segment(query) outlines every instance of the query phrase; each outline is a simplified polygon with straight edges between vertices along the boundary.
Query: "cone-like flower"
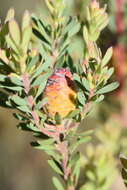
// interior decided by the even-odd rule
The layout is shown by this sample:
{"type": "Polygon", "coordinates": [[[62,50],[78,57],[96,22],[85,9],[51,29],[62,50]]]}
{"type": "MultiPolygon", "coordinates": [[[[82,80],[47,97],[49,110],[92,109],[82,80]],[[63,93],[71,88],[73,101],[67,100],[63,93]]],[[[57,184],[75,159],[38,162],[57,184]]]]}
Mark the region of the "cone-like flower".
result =
{"type": "Polygon", "coordinates": [[[61,69],[57,69],[48,80],[44,93],[44,97],[46,97],[48,98],[48,102],[45,106],[46,113],[51,117],[54,117],[57,112],[62,118],[66,116],[71,111],[75,110],[76,106],[76,90],[75,86],[71,72],[67,69],[63,69],[63,68],[61,69]]]}

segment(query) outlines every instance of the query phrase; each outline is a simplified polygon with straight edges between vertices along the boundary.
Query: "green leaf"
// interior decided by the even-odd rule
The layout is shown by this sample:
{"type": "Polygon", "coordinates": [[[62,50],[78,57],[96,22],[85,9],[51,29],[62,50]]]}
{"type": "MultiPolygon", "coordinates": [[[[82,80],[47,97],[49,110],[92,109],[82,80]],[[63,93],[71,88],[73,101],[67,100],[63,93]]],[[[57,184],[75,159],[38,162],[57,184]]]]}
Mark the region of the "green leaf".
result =
{"type": "Polygon", "coordinates": [[[83,78],[82,81],[82,83],[85,88],[85,89],[89,91],[90,89],[89,81],[85,78],[83,78]]]}
{"type": "Polygon", "coordinates": [[[44,99],[40,101],[36,104],[35,109],[35,110],[39,110],[48,102],[48,98],[46,97],[44,98],[42,98],[44,99]]]}
{"type": "Polygon", "coordinates": [[[5,21],[5,23],[13,19],[14,19],[15,11],[13,8],[10,8],[7,13],[5,21]]]}
{"type": "Polygon", "coordinates": [[[14,95],[11,97],[11,99],[14,103],[18,105],[25,106],[27,105],[27,103],[25,99],[18,97],[20,96],[14,95]]]}
{"type": "Polygon", "coordinates": [[[21,36],[20,31],[20,30],[18,25],[16,21],[14,20],[16,19],[13,19],[9,21],[9,31],[12,38],[17,45],[21,44],[20,43],[21,37],[20,34],[21,36]]]}
{"type": "Polygon", "coordinates": [[[51,65],[51,63],[50,62],[46,62],[42,64],[36,69],[36,71],[32,77],[32,79],[30,80],[32,80],[41,74],[41,73],[46,71],[48,72],[45,74],[50,73],[53,71],[50,69],[47,71],[47,70],[51,65]]]}
{"type": "MultiPolygon", "coordinates": [[[[37,93],[35,97],[35,100],[39,95],[40,97],[40,93],[41,95],[43,91],[44,90],[47,83],[48,78],[52,73],[52,71],[50,71],[46,73],[44,78],[44,76],[42,76],[42,78],[43,80],[39,86],[37,93]]],[[[36,84],[38,83],[34,83],[34,85],[36,84]]],[[[35,80],[35,82],[36,82],[36,81],[35,80]]],[[[33,86],[33,85],[32,84],[32,86],[33,86]]]]}
{"type": "Polygon", "coordinates": [[[59,124],[57,125],[61,124],[62,119],[59,113],[58,112],[55,114],[55,118],[56,124],[59,124]]]}
{"type": "Polygon", "coordinates": [[[83,28],[83,36],[86,43],[87,45],[89,41],[89,36],[87,27],[85,25],[83,28]]]}
{"type": "Polygon", "coordinates": [[[38,110],[37,112],[39,117],[41,117],[41,123],[45,123],[43,122],[47,119],[47,115],[43,113],[42,114],[42,110],[38,110]]]}
{"type": "Polygon", "coordinates": [[[84,73],[81,60],[79,60],[75,65],[76,73],[79,73],[77,74],[82,75],[84,73]]]}
{"type": "Polygon", "coordinates": [[[32,87],[40,85],[45,81],[47,81],[47,80],[50,76],[52,73],[52,71],[50,70],[44,74],[42,74],[38,77],[36,79],[32,84],[32,87]]]}
{"type": "Polygon", "coordinates": [[[64,36],[67,32],[69,37],[70,37],[77,33],[80,29],[80,24],[77,19],[75,16],[75,18],[73,17],[74,18],[70,17],[68,21],[68,23],[63,32],[63,34],[64,36]]]}
{"type": "Polygon", "coordinates": [[[57,163],[56,165],[56,162],[53,160],[48,160],[49,165],[50,165],[55,172],[61,175],[63,175],[63,173],[59,167],[57,163]]]}
{"type": "Polygon", "coordinates": [[[70,112],[65,118],[73,118],[80,113],[80,110],[78,109],[75,110],[70,112]]]}
{"type": "Polygon", "coordinates": [[[107,85],[101,89],[96,92],[96,94],[102,94],[110,92],[116,89],[117,87],[118,89],[119,83],[118,82],[114,82],[112,83],[108,85],[107,85]]]}
{"type": "Polygon", "coordinates": [[[12,48],[14,52],[18,55],[20,54],[19,50],[17,46],[14,41],[13,41],[9,35],[6,36],[6,41],[8,45],[12,48]]]}
{"type": "Polygon", "coordinates": [[[24,122],[20,122],[17,126],[18,129],[26,131],[31,131],[27,126],[27,124],[23,121],[24,122]]]}
{"type": "Polygon", "coordinates": [[[75,22],[75,18],[73,17],[69,17],[67,21],[66,22],[66,27],[63,28],[63,35],[68,35],[69,30],[72,28],[75,22]]]}
{"type": "Polygon", "coordinates": [[[38,28],[40,32],[49,43],[51,43],[51,39],[49,34],[48,33],[46,29],[48,29],[44,26],[44,22],[43,24],[42,20],[38,19],[38,28]]]}
{"type": "Polygon", "coordinates": [[[79,102],[84,106],[86,102],[86,98],[83,92],[84,91],[81,91],[77,93],[77,97],[79,102]]]}
{"type": "Polygon", "coordinates": [[[104,29],[108,24],[109,23],[109,19],[106,14],[104,16],[103,14],[103,18],[102,16],[99,22],[98,20],[97,27],[98,27],[100,31],[104,29]]]}
{"type": "Polygon", "coordinates": [[[99,103],[104,100],[104,95],[100,95],[95,101],[95,103],[99,103]]]}
{"type": "Polygon", "coordinates": [[[40,131],[34,124],[30,123],[28,125],[27,123],[27,128],[28,128],[35,132],[40,132],[40,131]]]}
{"type": "Polygon", "coordinates": [[[92,41],[96,42],[100,35],[100,31],[94,30],[96,31],[93,30],[91,34],[90,36],[89,34],[89,39],[92,41]]]}
{"type": "Polygon", "coordinates": [[[77,142],[70,147],[71,152],[73,153],[78,147],[80,145],[84,143],[86,143],[90,141],[91,139],[91,137],[89,136],[82,138],[78,140],[77,141],[77,142]]]}
{"type": "Polygon", "coordinates": [[[54,8],[52,4],[49,0],[45,0],[47,6],[51,13],[53,14],[54,10],[54,8]]]}
{"type": "Polygon", "coordinates": [[[74,73],[73,78],[74,80],[80,83],[81,83],[80,76],[78,74],[74,73]]]}
{"type": "Polygon", "coordinates": [[[42,145],[38,145],[34,148],[41,150],[46,151],[56,150],[55,149],[54,145],[46,145],[40,144],[42,145]]]}
{"type": "Polygon", "coordinates": [[[92,135],[93,131],[94,130],[87,130],[89,131],[82,132],[75,135],[75,136],[82,137],[82,138],[88,136],[92,135]]]}
{"type": "Polygon", "coordinates": [[[7,78],[7,76],[0,74],[0,82],[5,82],[5,81],[7,78]]]}
{"type": "Polygon", "coordinates": [[[80,158],[80,153],[78,152],[76,152],[73,156],[71,160],[70,161],[69,166],[71,167],[75,166],[80,158]]]}
{"type": "Polygon", "coordinates": [[[110,68],[107,72],[106,74],[107,76],[107,80],[111,77],[114,72],[114,68],[110,68]]]}
{"type": "Polygon", "coordinates": [[[21,47],[24,53],[26,53],[28,48],[29,43],[32,35],[32,30],[31,26],[27,26],[29,27],[25,28],[22,34],[22,40],[21,47]]]}
{"type": "Polygon", "coordinates": [[[36,95],[35,98],[36,99],[42,94],[44,90],[47,83],[47,80],[43,81],[43,82],[39,87],[36,95]]]}
{"type": "Polygon", "coordinates": [[[17,106],[17,110],[18,109],[23,112],[27,112],[26,113],[28,112],[29,114],[31,112],[29,108],[28,107],[24,105],[25,106],[17,106]]]}
{"type": "Polygon", "coordinates": [[[70,37],[74,35],[79,31],[81,26],[80,27],[80,23],[76,23],[71,29],[68,34],[69,34],[69,38],[70,37]]]}
{"type": "Polygon", "coordinates": [[[64,188],[60,181],[55,177],[52,178],[53,182],[53,183],[57,190],[64,190],[64,188]]]}
{"type": "Polygon", "coordinates": [[[10,90],[20,92],[18,91],[22,91],[22,88],[17,86],[18,87],[12,86],[14,87],[4,86],[0,85],[0,88],[4,88],[10,90]]]}
{"type": "Polygon", "coordinates": [[[68,39],[64,38],[65,39],[61,40],[60,48],[60,52],[59,55],[63,54],[62,55],[64,54],[62,53],[65,53],[69,45],[70,41],[70,39],[66,38],[68,39]]]}
{"type": "Polygon", "coordinates": [[[61,159],[62,159],[60,154],[57,153],[53,150],[44,150],[46,153],[54,159],[60,164],[61,164],[61,159]]]}
{"type": "Polygon", "coordinates": [[[12,82],[12,83],[17,85],[18,86],[23,86],[23,84],[20,78],[19,77],[11,76],[10,79],[12,82]]]}
{"type": "Polygon", "coordinates": [[[38,29],[34,28],[33,27],[33,32],[35,36],[37,36],[38,39],[40,39],[44,46],[49,50],[51,50],[51,45],[47,40],[38,29]]]}
{"type": "Polygon", "coordinates": [[[72,176],[75,176],[76,183],[77,183],[80,173],[81,163],[80,159],[80,155],[79,153],[79,158],[75,165],[73,172],[72,171],[72,176]]]}
{"type": "Polygon", "coordinates": [[[39,51],[43,58],[47,61],[47,59],[50,60],[48,59],[52,59],[51,58],[47,52],[47,51],[44,46],[40,45],[39,47],[39,51]]]}
{"type": "Polygon", "coordinates": [[[5,100],[7,101],[5,102],[7,107],[12,108],[12,106],[10,102],[10,101],[5,100]]]}
{"type": "Polygon", "coordinates": [[[108,63],[112,56],[113,52],[113,48],[111,46],[107,51],[103,59],[102,60],[102,66],[104,66],[108,63]]]}
{"type": "Polygon", "coordinates": [[[27,69],[27,71],[31,70],[34,65],[35,67],[37,62],[38,64],[39,58],[38,54],[37,56],[33,57],[28,64],[27,69]]]}
{"type": "Polygon", "coordinates": [[[22,31],[24,31],[24,29],[30,25],[31,20],[31,16],[28,10],[26,10],[23,15],[22,24],[22,31]]]}
{"type": "Polygon", "coordinates": [[[43,76],[43,74],[38,77],[36,79],[32,84],[31,86],[34,87],[36,87],[43,83],[44,81],[48,79],[48,77],[45,77],[45,73],[43,76]]]}
{"type": "Polygon", "coordinates": [[[21,121],[28,121],[28,118],[23,115],[22,115],[18,113],[13,113],[13,116],[17,119],[21,121]]]}
{"type": "Polygon", "coordinates": [[[47,139],[49,140],[38,140],[37,142],[41,145],[45,146],[46,145],[52,145],[53,144],[55,140],[51,138],[47,139]]]}

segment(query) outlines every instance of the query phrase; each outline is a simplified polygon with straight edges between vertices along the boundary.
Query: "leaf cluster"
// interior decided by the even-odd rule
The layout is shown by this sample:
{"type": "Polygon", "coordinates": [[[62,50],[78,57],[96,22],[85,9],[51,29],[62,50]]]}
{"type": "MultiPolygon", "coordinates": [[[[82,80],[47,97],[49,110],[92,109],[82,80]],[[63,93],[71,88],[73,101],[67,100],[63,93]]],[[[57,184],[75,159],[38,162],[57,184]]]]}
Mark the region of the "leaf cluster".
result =
{"type": "MultiPolygon", "coordinates": [[[[31,145],[46,152],[50,157],[48,163],[62,178],[68,188],[73,187],[77,187],[80,174],[81,158],[81,154],[77,150],[78,146],[90,141],[91,131],[87,131],[79,133],[77,129],[79,124],[90,110],[91,104],[98,103],[104,99],[104,94],[118,88],[118,83],[114,82],[110,84],[106,84],[113,73],[113,68],[108,68],[107,65],[112,55],[112,48],[109,48],[103,58],[101,51],[96,42],[102,29],[107,25],[108,19],[105,8],[101,9],[96,1],[92,2],[88,8],[87,18],[87,22],[83,27],[83,31],[84,43],[86,47],[83,59],[79,59],[77,63],[70,54],[69,51],[69,47],[73,37],[82,29],[77,17],[64,17],[64,5],[62,0],[55,0],[54,2],[50,0],[46,0],[46,3],[49,9],[49,20],[45,21],[35,15],[30,15],[27,10],[24,14],[21,26],[20,27],[14,17],[14,10],[11,9],[8,13],[2,28],[0,30],[0,94],[1,106],[18,110],[14,115],[20,122],[18,126],[23,130],[32,131],[34,136],[38,139],[36,142],[31,143],[31,145]],[[76,109],[68,114],[63,120],[57,112],[54,118],[51,118],[46,112],[44,107],[48,100],[44,95],[44,91],[47,84],[48,79],[57,68],[67,68],[71,71],[75,85],[76,95],[76,109]]],[[[65,189],[61,183],[57,178],[53,178],[53,182],[56,188],[60,190],[65,189]]],[[[103,178],[101,183],[104,183],[103,178]]],[[[89,171],[88,174],[92,175],[89,171]]]]}

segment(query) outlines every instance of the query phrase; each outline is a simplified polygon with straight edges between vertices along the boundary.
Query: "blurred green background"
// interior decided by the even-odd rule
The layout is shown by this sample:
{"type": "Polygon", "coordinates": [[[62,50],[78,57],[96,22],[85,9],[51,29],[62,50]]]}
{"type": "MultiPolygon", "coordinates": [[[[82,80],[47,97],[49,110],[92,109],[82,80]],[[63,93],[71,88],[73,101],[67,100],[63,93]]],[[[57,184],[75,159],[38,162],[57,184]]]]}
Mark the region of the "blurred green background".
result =
{"type": "MultiPolygon", "coordinates": [[[[86,118],[82,125],[86,129],[93,128],[95,132],[92,143],[87,145],[88,146],[81,147],[81,151],[87,155],[86,150],[90,151],[91,147],[98,152],[99,145],[102,145],[103,149],[105,148],[105,153],[111,155],[105,162],[105,168],[109,166],[109,170],[107,174],[107,179],[110,178],[110,174],[116,172],[107,190],[125,190],[123,182],[120,176],[118,156],[121,151],[127,152],[127,129],[126,131],[127,123],[127,89],[126,91],[127,58],[126,54],[127,50],[126,43],[127,37],[126,32],[127,34],[127,5],[123,1],[105,0],[101,0],[100,4],[108,3],[108,10],[110,18],[110,23],[107,29],[104,30],[98,43],[99,43],[104,53],[106,48],[112,45],[114,48],[114,54],[111,63],[109,64],[115,66],[115,75],[112,77],[120,82],[120,88],[112,94],[108,95],[104,102],[94,108],[90,115],[86,118]],[[113,158],[113,168],[112,166],[112,160],[113,158]],[[117,5],[121,2],[121,4],[117,5]]],[[[33,139],[32,135],[16,128],[17,122],[12,115],[13,111],[0,108],[0,190],[27,190],[28,188],[31,190],[53,190],[54,188],[51,182],[52,175],[54,174],[47,163],[47,157],[43,152],[33,149],[30,145],[30,143],[33,139]]],[[[14,0],[0,0],[0,19],[3,21],[9,8],[14,7],[16,13],[16,17],[20,22],[23,12],[27,9],[33,12],[37,12],[45,15],[45,6],[43,0],[24,0],[20,1],[14,0]]],[[[79,19],[83,22],[85,15],[85,9],[90,0],[69,0],[67,3],[67,13],[70,14],[78,15],[79,19]]],[[[80,48],[83,44],[80,34],[73,39],[73,54],[75,58],[80,57],[80,48]]],[[[96,166],[97,159],[102,156],[104,153],[101,148],[94,161],[96,166]]],[[[85,167],[82,172],[82,176],[85,174],[85,167]]],[[[83,179],[85,178],[81,177],[81,184],[83,179]]]]}

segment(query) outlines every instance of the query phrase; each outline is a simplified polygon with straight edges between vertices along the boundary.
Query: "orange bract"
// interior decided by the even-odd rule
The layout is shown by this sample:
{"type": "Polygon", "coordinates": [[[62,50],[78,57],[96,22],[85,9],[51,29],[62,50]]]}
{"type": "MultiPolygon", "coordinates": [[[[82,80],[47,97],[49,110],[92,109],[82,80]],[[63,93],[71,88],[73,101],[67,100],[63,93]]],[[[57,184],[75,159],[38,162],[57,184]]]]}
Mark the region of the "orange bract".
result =
{"type": "Polygon", "coordinates": [[[53,75],[49,78],[47,85],[44,92],[44,97],[46,97],[48,98],[48,102],[45,106],[46,113],[51,117],[54,117],[56,113],[59,113],[62,118],[66,116],[71,111],[75,110],[76,108],[76,91],[74,81],[73,81],[71,72],[67,69],[58,69],[60,70],[56,70],[53,75]]]}

